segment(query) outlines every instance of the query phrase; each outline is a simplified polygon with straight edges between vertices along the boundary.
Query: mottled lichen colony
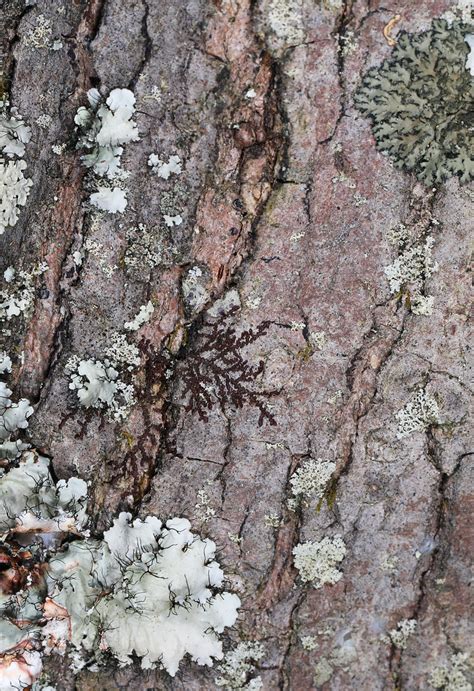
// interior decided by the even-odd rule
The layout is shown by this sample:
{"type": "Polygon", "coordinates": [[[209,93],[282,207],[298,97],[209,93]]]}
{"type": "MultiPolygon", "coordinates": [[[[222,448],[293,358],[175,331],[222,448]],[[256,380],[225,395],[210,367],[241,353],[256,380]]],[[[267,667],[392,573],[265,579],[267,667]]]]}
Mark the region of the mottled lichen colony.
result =
{"type": "Polygon", "coordinates": [[[472,123],[472,115],[474,104],[474,82],[466,64],[470,51],[465,37],[470,33],[468,27],[456,21],[449,25],[445,19],[434,20],[429,30],[418,34],[400,33],[392,54],[382,65],[369,70],[355,96],[355,102],[360,111],[371,118],[377,148],[389,157],[396,167],[412,172],[427,185],[439,184],[451,176],[458,176],[463,183],[474,179],[474,137],[472,123]]]}
{"type": "MultiPolygon", "coordinates": [[[[33,409],[25,399],[14,404],[8,397],[12,392],[0,383],[0,453],[3,460],[21,457],[17,465],[0,470],[0,531],[3,537],[0,552],[3,574],[0,586],[0,688],[22,688],[35,680],[41,671],[43,658],[52,654],[67,655],[76,671],[106,663],[108,659],[115,659],[122,665],[131,664],[133,655],[140,657],[143,669],[161,667],[174,677],[183,657],[188,654],[200,665],[212,665],[214,659],[222,659],[223,655],[219,634],[235,622],[240,601],[236,594],[226,591],[223,571],[215,559],[216,544],[191,533],[189,520],[178,518],[169,519],[164,526],[155,516],[132,520],[132,514],[121,512],[101,539],[90,537],[87,512],[87,482],[75,477],[57,482],[52,479],[49,460],[34,451],[24,452],[28,445],[11,439],[26,426],[33,409]],[[76,540],[67,542],[72,534],[76,540]]],[[[11,358],[2,353],[0,368],[6,374],[11,368],[11,358]]]]}

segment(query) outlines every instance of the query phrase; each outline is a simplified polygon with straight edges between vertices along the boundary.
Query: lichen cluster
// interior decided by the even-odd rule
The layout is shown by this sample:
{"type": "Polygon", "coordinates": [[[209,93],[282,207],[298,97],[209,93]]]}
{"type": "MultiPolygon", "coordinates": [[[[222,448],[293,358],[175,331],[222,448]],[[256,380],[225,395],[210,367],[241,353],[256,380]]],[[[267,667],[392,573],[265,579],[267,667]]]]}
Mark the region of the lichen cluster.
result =
{"type": "Polygon", "coordinates": [[[469,666],[468,662],[469,658],[468,654],[459,652],[452,655],[450,661],[449,665],[441,665],[436,667],[433,671],[430,677],[429,682],[432,687],[438,689],[444,689],[444,691],[472,691],[472,686],[466,675],[469,671],[469,666]]]}
{"type": "Polygon", "coordinates": [[[24,454],[18,466],[0,475],[0,529],[3,535],[0,559],[8,568],[0,582],[0,666],[19,683],[26,672],[23,654],[33,655],[35,672],[28,671],[34,678],[41,670],[41,658],[52,653],[73,655],[77,667],[102,664],[112,657],[122,665],[131,664],[133,655],[139,656],[143,668],[161,667],[174,677],[183,657],[188,654],[200,665],[209,665],[223,656],[219,634],[235,622],[240,601],[236,595],[225,590],[223,571],[215,560],[216,544],[192,533],[187,519],[173,517],[164,525],[154,516],[132,520],[131,514],[121,513],[101,538],[92,539],[87,529],[87,484],[77,477],[55,483],[49,469],[49,461],[33,452],[24,454]],[[68,535],[75,535],[73,543],[66,540],[68,535]]]}
{"type": "Polygon", "coordinates": [[[27,165],[23,158],[25,151],[25,144],[31,140],[31,131],[14,108],[10,109],[8,101],[0,101],[0,236],[8,227],[12,227],[18,222],[20,210],[26,203],[33,182],[24,176],[27,165]]]}
{"type": "Polygon", "coordinates": [[[405,619],[398,622],[396,628],[391,629],[386,636],[383,637],[383,640],[402,650],[406,648],[408,643],[408,639],[416,632],[417,626],[417,621],[414,619],[405,619]]]}
{"type": "Polygon", "coordinates": [[[413,313],[419,315],[429,315],[433,313],[434,297],[426,294],[425,281],[438,271],[438,263],[433,259],[432,252],[434,241],[433,236],[429,235],[424,238],[413,237],[408,228],[404,224],[400,224],[389,232],[389,241],[396,247],[398,256],[392,263],[383,268],[388,281],[391,294],[399,296],[405,295],[407,304],[413,313]]]}
{"type": "Polygon", "coordinates": [[[311,499],[318,501],[322,497],[327,486],[336,467],[335,463],[318,459],[308,459],[293,474],[290,479],[292,497],[288,501],[288,505],[291,510],[295,510],[299,506],[307,507],[311,499]]]}
{"type": "Polygon", "coordinates": [[[299,573],[300,579],[304,582],[311,582],[314,588],[320,588],[325,584],[335,584],[341,579],[343,574],[337,567],[340,562],[342,562],[346,554],[346,546],[340,534],[333,537],[325,537],[318,542],[314,542],[310,541],[298,544],[293,550],[294,564],[299,573]]]}
{"type": "Polygon", "coordinates": [[[136,402],[135,389],[132,383],[123,379],[130,379],[130,374],[140,365],[139,348],[134,344],[129,342],[124,334],[115,333],[110,336],[109,344],[105,350],[103,360],[90,358],[81,359],[76,355],[72,356],[66,364],[65,370],[70,377],[69,389],[76,391],[77,397],[81,406],[106,411],[110,418],[114,420],[122,420],[127,417],[131,409],[136,402]]]}
{"type": "Polygon", "coordinates": [[[439,407],[435,398],[422,388],[416,391],[403,408],[396,413],[396,418],[398,422],[397,438],[402,439],[418,431],[424,431],[431,425],[439,423],[439,407]]]}
{"type": "Polygon", "coordinates": [[[91,204],[104,211],[111,213],[123,213],[127,205],[126,192],[120,183],[128,176],[121,168],[121,159],[124,144],[139,140],[138,130],[133,118],[135,111],[135,96],[129,89],[113,89],[105,101],[97,89],[90,89],[88,93],[89,109],[81,105],[74,119],[79,131],[77,147],[87,151],[82,157],[84,165],[91,168],[100,182],[96,182],[97,191],[90,195],[91,204]]]}
{"type": "Polygon", "coordinates": [[[239,643],[234,649],[227,652],[224,662],[220,664],[218,669],[219,675],[215,680],[217,687],[223,687],[228,690],[251,691],[256,691],[263,688],[263,682],[259,676],[252,676],[255,668],[255,662],[258,662],[264,655],[264,649],[261,643],[251,641],[239,643]]]}
{"type": "MultiPolygon", "coordinates": [[[[23,451],[28,448],[28,444],[18,438],[19,434],[28,427],[28,419],[34,411],[27,399],[21,399],[16,402],[11,399],[12,393],[4,381],[0,381],[0,460],[5,459],[13,460],[23,451]]],[[[0,374],[3,375],[11,371],[12,362],[10,357],[4,352],[0,352],[0,374]]],[[[2,513],[0,511],[0,527],[3,520],[2,513]]]]}
{"type": "Polygon", "coordinates": [[[437,184],[452,176],[458,176],[463,183],[474,179],[474,132],[473,128],[474,82],[466,65],[469,49],[465,39],[470,30],[458,21],[449,24],[445,19],[434,20],[429,30],[416,34],[401,32],[391,57],[367,72],[355,96],[355,104],[363,114],[371,118],[377,149],[388,155],[396,167],[415,173],[418,179],[429,185],[437,184]]]}

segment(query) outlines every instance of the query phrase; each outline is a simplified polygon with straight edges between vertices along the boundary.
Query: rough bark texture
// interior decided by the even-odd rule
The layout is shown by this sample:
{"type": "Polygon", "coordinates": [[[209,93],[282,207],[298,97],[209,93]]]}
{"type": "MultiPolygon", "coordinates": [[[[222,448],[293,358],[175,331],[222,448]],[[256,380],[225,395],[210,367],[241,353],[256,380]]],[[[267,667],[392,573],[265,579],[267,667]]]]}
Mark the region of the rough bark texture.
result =
{"type": "MultiPolygon", "coordinates": [[[[469,555],[472,548],[473,485],[469,441],[470,391],[467,384],[469,277],[467,241],[473,209],[472,195],[454,179],[431,193],[376,152],[369,122],[355,110],[351,98],[363,72],[391,53],[382,31],[396,13],[402,16],[397,28],[420,31],[450,6],[449,0],[397,0],[388,7],[376,0],[346,0],[342,3],[302,0],[162,0],[41,0],[31,4],[2,2],[7,29],[2,50],[9,98],[35,130],[26,157],[34,186],[17,226],[0,237],[0,269],[46,261],[49,268],[38,281],[34,310],[1,345],[24,356],[14,372],[15,394],[27,396],[37,407],[30,426],[31,443],[51,458],[57,478],[75,474],[91,480],[93,525],[100,533],[119,509],[141,515],[184,515],[219,544],[221,559],[244,603],[235,629],[227,634],[226,647],[248,638],[264,642],[265,656],[256,667],[266,689],[425,689],[433,668],[448,661],[452,652],[469,652],[469,555]],[[137,98],[140,141],[126,147],[122,163],[130,173],[127,211],[92,224],[80,155],[75,149],[73,116],[92,88],[132,87],[137,98]],[[71,355],[101,357],[107,340],[151,298],[156,306],[152,320],[135,336],[142,352],[138,403],[122,425],[78,408],[64,368],[71,355]],[[426,213],[438,220],[434,251],[440,269],[428,282],[436,304],[432,316],[416,316],[389,292],[383,268],[394,259],[385,231],[398,223],[422,223],[426,213]],[[292,548],[299,542],[341,533],[348,547],[340,583],[318,589],[302,585],[292,562],[292,548]],[[329,500],[294,513],[287,509],[290,475],[306,458],[330,459],[338,465],[329,500]],[[420,385],[439,397],[442,424],[398,440],[396,414],[420,385]],[[123,269],[128,230],[141,222],[161,238],[163,263],[132,276],[123,269]],[[185,168],[177,184],[151,176],[146,161],[152,151],[180,153],[185,168]],[[24,38],[42,12],[64,44],[58,51],[27,46],[24,38]],[[400,621],[415,618],[418,628],[403,651],[380,639],[400,621]],[[185,222],[170,231],[162,224],[162,195],[172,189],[185,222]],[[234,380],[208,407],[196,395],[203,380],[213,383],[234,380]],[[190,300],[182,284],[191,268],[201,268],[202,301],[190,300]],[[87,239],[102,244],[101,257],[89,254],[78,268],[71,258],[87,239]],[[238,291],[241,306],[224,315],[217,301],[231,289],[238,291]],[[215,515],[204,523],[197,492],[204,489],[215,515]],[[275,12],[286,8],[287,33],[275,31],[275,12]],[[314,347],[309,334],[323,331],[327,337],[321,348],[314,347]],[[316,669],[324,658],[333,672],[325,681],[316,669]],[[317,649],[305,651],[300,637],[316,636],[317,649]],[[52,125],[43,130],[34,123],[44,113],[51,115],[52,125]],[[282,518],[278,529],[265,524],[268,513],[282,518]],[[68,145],[60,156],[50,149],[56,143],[68,145]],[[382,568],[387,557],[395,558],[392,571],[382,568]],[[161,101],[150,97],[155,84],[161,90],[161,101]],[[254,336],[237,338],[251,328],[254,336]]],[[[58,689],[215,689],[215,672],[186,662],[172,681],[164,672],[117,667],[71,677],[66,658],[50,659],[49,680],[58,689]]]]}

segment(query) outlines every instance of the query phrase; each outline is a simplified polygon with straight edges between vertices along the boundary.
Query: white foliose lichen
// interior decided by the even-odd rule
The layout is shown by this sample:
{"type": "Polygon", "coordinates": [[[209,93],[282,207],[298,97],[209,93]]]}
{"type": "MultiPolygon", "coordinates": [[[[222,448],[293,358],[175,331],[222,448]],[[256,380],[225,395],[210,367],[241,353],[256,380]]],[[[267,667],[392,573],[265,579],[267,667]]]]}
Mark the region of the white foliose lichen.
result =
{"type": "Polygon", "coordinates": [[[81,360],[76,355],[66,363],[66,371],[70,376],[69,388],[76,391],[79,402],[83,407],[106,410],[111,418],[120,421],[127,417],[131,409],[136,402],[134,386],[126,383],[119,378],[119,372],[111,361],[107,359],[103,361],[90,359],[81,360]]]}
{"type": "Polygon", "coordinates": [[[25,205],[32,185],[32,181],[24,177],[23,172],[27,166],[26,162],[22,160],[7,160],[0,158],[0,235],[4,233],[7,227],[13,227],[17,222],[19,218],[20,208],[25,205]]]}
{"type": "Polygon", "coordinates": [[[148,159],[148,165],[151,169],[153,173],[157,174],[161,178],[167,180],[172,175],[180,175],[182,171],[182,165],[180,157],[177,155],[170,155],[167,162],[161,160],[157,154],[152,153],[148,159]]]}
{"type": "Polygon", "coordinates": [[[12,364],[11,358],[8,355],[5,351],[1,352],[0,353],[0,374],[8,373],[11,372],[12,364]]]}
{"type": "Polygon", "coordinates": [[[19,649],[6,656],[0,655],[0,673],[1,687],[2,691],[16,691],[20,689],[28,689],[39,676],[42,670],[42,662],[40,653],[35,651],[23,650],[19,649]]]}
{"type": "Polygon", "coordinates": [[[124,324],[124,328],[129,331],[136,331],[141,328],[144,324],[149,322],[154,311],[153,302],[149,301],[140,307],[139,311],[134,318],[130,321],[124,324]]]}
{"type": "Polygon", "coordinates": [[[132,520],[131,514],[121,513],[101,539],[90,539],[86,527],[86,483],[78,478],[53,483],[48,460],[34,453],[24,454],[19,465],[0,475],[1,532],[6,549],[5,558],[12,562],[0,585],[0,671],[31,683],[40,675],[42,656],[70,651],[76,660],[74,667],[77,672],[85,665],[101,664],[105,650],[122,665],[131,664],[133,655],[140,657],[144,669],[161,667],[174,677],[184,656],[188,655],[200,665],[209,665],[223,656],[219,633],[235,623],[240,602],[236,595],[226,590],[223,571],[215,560],[216,544],[191,533],[189,521],[182,518],[169,519],[164,527],[156,517],[132,520]],[[31,560],[33,554],[37,566],[35,579],[24,578],[23,560],[31,560]],[[9,543],[15,544],[19,531],[28,549],[14,547],[10,558],[9,543]],[[35,651],[35,663],[27,680],[28,660],[21,656],[35,651]],[[9,583],[22,578],[22,590],[9,591],[9,583]],[[72,532],[76,540],[64,543],[64,538],[72,532]]]}
{"type": "Polygon", "coordinates": [[[472,691],[472,685],[466,676],[468,669],[468,662],[469,658],[468,654],[459,652],[451,656],[449,664],[436,667],[432,672],[429,679],[429,684],[434,688],[446,691],[472,691]]]}
{"type": "Polygon", "coordinates": [[[90,203],[97,208],[108,213],[123,213],[127,205],[126,191],[118,187],[111,188],[98,185],[97,192],[91,194],[90,199],[90,203]]]}
{"type": "MultiPolygon", "coordinates": [[[[22,451],[28,448],[28,444],[17,439],[19,433],[28,427],[28,419],[34,411],[27,399],[21,399],[15,403],[11,398],[12,392],[3,381],[0,381],[0,460],[8,459],[9,460],[15,459],[22,451]]],[[[4,374],[11,371],[12,362],[9,356],[5,353],[0,353],[0,373],[4,374]]],[[[2,519],[0,511],[0,525],[2,519]]]]}
{"type": "Polygon", "coordinates": [[[388,240],[397,247],[398,257],[389,265],[384,268],[384,272],[388,280],[391,294],[399,294],[403,292],[408,293],[411,310],[416,315],[429,315],[433,313],[434,298],[424,294],[424,281],[438,271],[439,265],[433,260],[432,251],[435,239],[431,236],[426,237],[424,241],[413,242],[408,228],[404,224],[400,224],[388,232],[388,240]]]}
{"type": "MultiPolygon", "coordinates": [[[[83,164],[92,169],[97,176],[121,182],[126,176],[121,168],[121,159],[124,144],[138,140],[139,136],[137,126],[133,119],[135,111],[135,96],[130,90],[117,88],[111,91],[105,102],[97,89],[88,90],[89,109],[83,106],[78,109],[75,118],[80,134],[77,146],[89,152],[82,156],[83,164]]],[[[98,191],[90,196],[90,201],[94,206],[110,213],[123,213],[127,205],[126,191],[119,185],[113,187],[103,184],[98,186],[98,191]]]]}
{"type": "Polygon", "coordinates": [[[398,623],[396,628],[390,630],[387,635],[381,638],[386,642],[391,643],[396,647],[403,650],[407,647],[408,639],[416,632],[417,622],[415,619],[406,619],[399,622],[398,623]]]}
{"type": "Polygon", "coordinates": [[[342,572],[338,570],[337,565],[342,562],[346,554],[346,546],[340,534],[333,537],[325,537],[318,542],[314,542],[310,541],[296,545],[293,550],[294,562],[295,567],[299,572],[299,576],[303,582],[312,582],[315,588],[319,588],[326,584],[336,584],[342,577],[342,572]]]}
{"type": "Polygon", "coordinates": [[[466,69],[469,70],[471,75],[474,76],[474,34],[465,34],[465,40],[470,48],[470,52],[467,58],[466,63],[466,69]]]}
{"type": "Polygon", "coordinates": [[[29,178],[25,178],[24,173],[27,167],[26,161],[21,160],[25,152],[25,145],[31,140],[31,131],[15,108],[10,109],[8,100],[0,100],[0,236],[9,227],[13,227],[18,221],[21,207],[25,205],[33,183],[29,178]]]}
{"type": "Polygon", "coordinates": [[[397,412],[395,416],[398,422],[397,438],[401,439],[406,437],[417,431],[424,431],[431,425],[439,423],[439,407],[435,398],[427,393],[425,389],[419,389],[401,410],[397,412]]]}
{"type": "Polygon", "coordinates": [[[141,657],[143,668],[163,667],[172,677],[177,673],[181,659],[187,654],[200,665],[213,665],[213,658],[222,659],[222,644],[217,635],[235,622],[240,601],[236,595],[223,590],[224,574],[218,563],[214,560],[216,547],[212,541],[200,538],[191,532],[189,520],[181,518],[170,519],[163,528],[157,518],[149,519],[149,523],[137,520],[132,523],[130,514],[121,514],[111,529],[104,534],[104,540],[110,552],[109,563],[106,572],[108,580],[116,578],[113,594],[99,600],[96,609],[102,631],[101,644],[123,664],[132,663],[132,652],[141,657]]]}
{"type": "Polygon", "coordinates": [[[88,167],[93,168],[95,173],[100,176],[106,176],[112,179],[119,172],[123,150],[122,145],[139,139],[138,130],[132,118],[135,112],[135,98],[132,92],[127,89],[113,89],[104,103],[101,95],[97,89],[90,89],[87,94],[90,108],[80,107],[75,117],[75,122],[78,126],[81,133],[78,142],[78,148],[84,148],[90,152],[82,157],[83,163],[88,167]]]}
{"type": "Polygon", "coordinates": [[[179,214],[172,216],[165,214],[163,216],[166,226],[170,227],[177,226],[181,225],[183,221],[183,217],[179,214]]]}
{"type": "Polygon", "coordinates": [[[255,663],[262,659],[264,655],[264,649],[263,645],[257,642],[240,642],[233,650],[228,651],[225,655],[223,663],[220,664],[218,668],[219,675],[215,680],[216,686],[231,690],[232,689],[250,691],[255,691],[264,687],[260,676],[250,678],[255,669],[255,663]]]}
{"type": "Polygon", "coordinates": [[[136,345],[129,342],[124,334],[113,333],[110,337],[108,344],[104,350],[104,360],[90,358],[81,360],[78,356],[72,356],[66,364],[65,371],[70,377],[69,389],[76,391],[79,402],[83,407],[99,409],[106,411],[110,419],[121,421],[127,417],[131,409],[136,403],[135,388],[133,384],[126,381],[127,373],[131,373],[140,365],[140,351],[136,345]]]}
{"type": "Polygon", "coordinates": [[[37,534],[41,533],[44,542],[49,545],[56,533],[84,534],[84,527],[87,521],[86,509],[87,485],[83,480],[73,477],[67,481],[61,480],[55,484],[50,473],[49,460],[31,451],[23,454],[19,464],[0,476],[0,531],[16,535],[33,532],[37,534]]]}
{"type": "Polygon", "coordinates": [[[23,119],[18,113],[17,109],[11,108],[8,114],[7,109],[8,105],[6,102],[2,105],[0,102],[0,149],[3,154],[9,157],[16,156],[22,158],[25,153],[25,145],[31,140],[31,130],[25,123],[23,119]]]}
{"type": "Polygon", "coordinates": [[[131,514],[121,513],[101,541],[84,541],[71,544],[66,551],[49,561],[48,583],[51,600],[69,615],[69,639],[72,644],[85,650],[86,654],[93,657],[98,650],[110,652],[122,665],[131,664],[133,655],[140,657],[143,669],[162,667],[173,677],[178,670],[180,662],[187,653],[200,665],[213,665],[213,658],[222,659],[222,644],[217,635],[235,622],[240,601],[237,596],[224,590],[224,574],[215,559],[215,543],[192,534],[189,521],[182,518],[169,519],[164,527],[156,517],[131,521],[131,514]]]}
{"type": "Polygon", "coordinates": [[[311,499],[318,501],[323,495],[327,485],[336,467],[335,463],[318,459],[310,459],[303,462],[302,466],[296,470],[291,477],[290,481],[292,496],[288,501],[288,505],[291,510],[295,510],[299,505],[308,506],[311,499]]]}

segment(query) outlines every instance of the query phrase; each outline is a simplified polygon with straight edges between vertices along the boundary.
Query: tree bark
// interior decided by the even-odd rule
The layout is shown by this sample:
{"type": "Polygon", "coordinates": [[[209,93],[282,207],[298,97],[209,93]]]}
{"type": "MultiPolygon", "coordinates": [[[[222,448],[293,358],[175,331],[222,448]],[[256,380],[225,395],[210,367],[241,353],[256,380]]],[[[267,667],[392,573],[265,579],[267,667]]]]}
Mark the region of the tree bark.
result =
{"type": "MultiPolygon", "coordinates": [[[[469,415],[472,398],[465,378],[469,357],[469,253],[466,241],[473,209],[473,195],[454,178],[430,192],[411,176],[395,169],[375,148],[369,121],[354,108],[352,97],[362,74],[391,54],[383,30],[396,13],[402,17],[393,30],[421,31],[451,6],[449,0],[397,0],[388,7],[375,0],[316,1],[302,0],[162,0],[54,0],[28,4],[2,2],[4,91],[34,131],[25,156],[34,186],[18,223],[0,238],[0,270],[46,262],[49,268],[37,279],[33,311],[1,335],[0,350],[17,353],[11,387],[35,406],[29,429],[30,444],[50,458],[57,478],[76,475],[90,481],[92,532],[100,535],[119,510],[138,516],[187,516],[196,531],[217,541],[220,561],[244,602],[236,626],[224,636],[226,650],[247,639],[263,642],[265,653],[254,669],[266,689],[427,689],[433,669],[469,647],[469,558],[473,542],[469,415]],[[130,173],[125,214],[93,215],[73,119],[91,89],[129,88],[135,93],[140,141],[124,146],[123,167],[130,173]],[[122,423],[79,407],[64,367],[71,356],[102,358],[108,342],[150,299],[156,306],[151,320],[132,335],[141,352],[137,403],[122,423]],[[390,291],[383,269],[395,259],[386,232],[395,225],[423,223],[427,215],[438,222],[433,253],[440,270],[426,281],[436,302],[432,316],[417,316],[390,291]],[[347,546],[340,582],[317,589],[300,582],[291,552],[298,542],[341,534],[347,546]],[[288,509],[289,477],[307,460],[320,458],[337,464],[329,496],[295,511],[288,509]],[[398,440],[396,415],[420,386],[437,396],[441,423],[398,440]],[[123,262],[140,223],[157,239],[162,260],[130,273],[123,262]],[[146,161],[151,152],[180,155],[184,170],[178,178],[164,180],[152,175],[146,161]],[[59,50],[31,46],[26,39],[41,13],[50,20],[59,50]],[[417,619],[417,630],[402,650],[380,638],[404,619],[417,619]],[[184,223],[171,229],[162,222],[167,203],[178,206],[184,223]],[[318,646],[310,652],[301,645],[304,636],[314,636],[318,646]],[[52,119],[47,129],[35,123],[44,113],[52,119]],[[285,14],[285,30],[278,30],[277,11],[285,14]],[[76,251],[85,251],[81,267],[72,259],[76,251]],[[278,516],[278,527],[268,525],[271,514],[278,516]]],[[[177,676],[133,666],[71,675],[67,657],[51,657],[46,666],[49,683],[59,689],[215,689],[216,671],[184,661],[177,676]]]]}

